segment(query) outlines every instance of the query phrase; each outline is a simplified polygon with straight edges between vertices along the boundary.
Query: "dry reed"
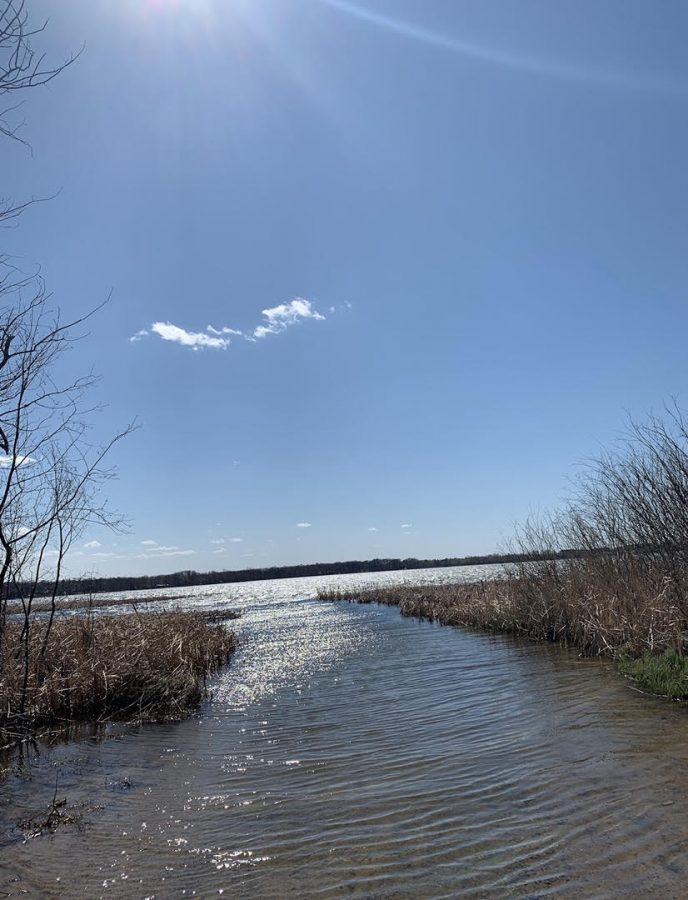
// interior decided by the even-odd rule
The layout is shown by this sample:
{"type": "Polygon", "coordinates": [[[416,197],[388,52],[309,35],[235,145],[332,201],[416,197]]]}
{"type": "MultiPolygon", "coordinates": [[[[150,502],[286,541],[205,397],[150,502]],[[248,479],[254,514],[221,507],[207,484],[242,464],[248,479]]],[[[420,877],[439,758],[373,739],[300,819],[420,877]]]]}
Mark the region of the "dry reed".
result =
{"type": "Polygon", "coordinates": [[[122,718],[140,721],[159,721],[185,716],[204,697],[206,676],[226,661],[236,645],[235,637],[221,624],[208,622],[202,612],[173,611],[169,612],[108,616],[75,616],[54,621],[44,647],[46,622],[36,621],[32,626],[28,678],[22,657],[13,649],[20,646],[21,624],[7,623],[3,671],[0,676],[0,732],[15,734],[53,724],[122,718]]]}

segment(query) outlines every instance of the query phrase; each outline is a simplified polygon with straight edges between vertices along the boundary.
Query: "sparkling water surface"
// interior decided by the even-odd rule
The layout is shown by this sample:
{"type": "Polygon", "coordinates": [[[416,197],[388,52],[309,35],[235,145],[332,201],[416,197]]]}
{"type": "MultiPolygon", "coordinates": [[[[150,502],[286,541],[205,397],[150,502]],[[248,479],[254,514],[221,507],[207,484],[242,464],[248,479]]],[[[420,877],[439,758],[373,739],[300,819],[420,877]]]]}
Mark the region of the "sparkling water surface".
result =
{"type": "Polygon", "coordinates": [[[212,680],[212,696],[194,717],[179,724],[120,729],[104,740],[94,738],[27,750],[0,786],[0,896],[73,897],[387,897],[685,897],[688,787],[688,711],[637,693],[605,663],[578,659],[575,652],[401,618],[396,608],[318,602],[317,586],[456,581],[494,574],[488,566],[270,581],[169,591],[189,607],[241,609],[242,619],[230,623],[243,642],[230,665],[212,680]],[[57,779],[58,791],[84,818],[54,834],[27,839],[16,825],[51,803],[57,779]]]}

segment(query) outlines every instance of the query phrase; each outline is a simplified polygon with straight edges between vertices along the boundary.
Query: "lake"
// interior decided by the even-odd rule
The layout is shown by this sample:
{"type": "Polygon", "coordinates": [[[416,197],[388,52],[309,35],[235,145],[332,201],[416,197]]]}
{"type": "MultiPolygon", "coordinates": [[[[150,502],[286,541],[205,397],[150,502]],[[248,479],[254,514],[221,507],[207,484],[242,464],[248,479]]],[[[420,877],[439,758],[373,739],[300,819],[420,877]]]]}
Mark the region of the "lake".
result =
{"type": "Polygon", "coordinates": [[[112,735],[29,749],[0,787],[0,896],[62,897],[402,898],[509,897],[684,897],[688,871],[688,712],[636,692],[604,662],[578,659],[573,651],[401,618],[396,608],[319,602],[314,598],[318,586],[434,582],[490,576],[491,566],[254,582],[179,590],[189,607],[241,609],[243,619],[230,623],[243,641],[231,664],[211,680],[212,696],[190,720],[171,725],[112,728],[112,735]],[[84,823],[65,827],[53,835],[25,839],[15,823],[50,805],[57,781],[57,794],[79,809],[84,823]]]}

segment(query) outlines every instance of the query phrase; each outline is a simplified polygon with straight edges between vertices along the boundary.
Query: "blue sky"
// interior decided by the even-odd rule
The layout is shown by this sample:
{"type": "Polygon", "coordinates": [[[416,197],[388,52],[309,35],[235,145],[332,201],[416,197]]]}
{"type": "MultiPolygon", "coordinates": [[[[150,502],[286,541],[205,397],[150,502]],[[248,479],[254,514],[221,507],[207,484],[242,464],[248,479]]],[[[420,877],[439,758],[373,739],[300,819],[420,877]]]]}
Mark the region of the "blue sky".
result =
{"type": "Polygon", "coordinates": [[[132,522],[129,535],[89,532],[71,563],[72,572],[148,573],[389,556],[446,556],[494,551],[516,521],[565,497],[578,464],[618,438],[627,412],[640,416],[675,394],[686,406],[688,233],[688,9],[683,2],[420,0],[35,0],[32,14],[51,18],[39,45],[56,61],[85,45],[79,60],[57,80],[28,96],[22,114],[33,154],[18,144],[0,144],[2,182],[17,197],[58,195],[30,210],[3,243],[26,266],[39,263],[65,317],[80,314],[112,292],[110,304],[92,321],[91,333],[65,361],[66,374],[94,368],[102,377],[98,391],[109,407],[95,422],[95,436],[105,436],[135,417],[143,426],[115,449],[119,478],[106,486],[112,502],[132,522]]]}

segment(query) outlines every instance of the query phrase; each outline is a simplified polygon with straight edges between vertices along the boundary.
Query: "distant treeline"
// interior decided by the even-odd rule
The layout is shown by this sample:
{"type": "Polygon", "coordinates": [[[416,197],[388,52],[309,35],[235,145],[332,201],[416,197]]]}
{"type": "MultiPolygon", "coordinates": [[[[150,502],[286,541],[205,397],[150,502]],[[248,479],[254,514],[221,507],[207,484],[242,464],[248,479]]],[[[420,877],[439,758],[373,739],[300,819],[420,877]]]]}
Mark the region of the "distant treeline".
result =
{"type": "MultiPolygon", "coordinates": [[[[165,575],[138,576],[63,578],[60,584],[60,595],[87,593],[113,592],[171,588],[289,578],[390,571],[531,561],[556,558],[571,558],[579,555],[579,551],[565,550],[555,554],[494,554],[456,558],[428,559],[404,558],[387,558],[362,561],[358,560],[250,569],[203,572],[187,570],[165,575]]],[[[36,596],[49,596],[53,584],[45,582],[38,585],[36,596]]]]}

